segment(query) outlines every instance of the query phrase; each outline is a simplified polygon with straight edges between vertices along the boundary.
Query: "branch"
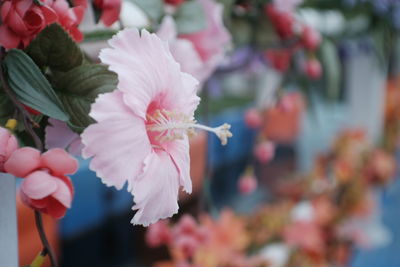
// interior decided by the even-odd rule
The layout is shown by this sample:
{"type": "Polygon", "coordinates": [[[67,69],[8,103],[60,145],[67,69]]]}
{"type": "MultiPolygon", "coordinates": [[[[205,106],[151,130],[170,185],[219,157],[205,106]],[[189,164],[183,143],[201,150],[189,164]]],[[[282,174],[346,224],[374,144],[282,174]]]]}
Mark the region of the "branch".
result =
{"type": "MultiPolygon", "coordinates": [[[[7,81],[5,72],[3,68],[3,61],[6,54],[5,48],[1,47],[0,50],[0,81],[3,89],[6,94],[10,99],[16,108],[19,113],[21,114],[24,127],[28,134],[30,135],[34,142],[36,147],[39,151],[43,152],[43,145],[40,139],[32,127],[35,123],[30,116],[28,112],[14,94],[7,81]]],[[[35,210],[35,219],[36,225],[43,247],[44,247],[41,253],[44,256],[48,254],[49,255],[52,267],[56,267],[58,266],[55,255],[49,243],[44,230],[42,217],[41,213],[35,210]]]]}

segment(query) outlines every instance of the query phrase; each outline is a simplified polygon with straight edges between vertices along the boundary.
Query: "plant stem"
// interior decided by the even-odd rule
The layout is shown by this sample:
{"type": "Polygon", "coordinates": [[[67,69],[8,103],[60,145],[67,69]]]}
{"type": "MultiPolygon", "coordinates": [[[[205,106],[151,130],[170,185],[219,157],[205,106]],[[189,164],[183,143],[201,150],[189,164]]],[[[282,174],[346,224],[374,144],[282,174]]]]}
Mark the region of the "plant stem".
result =
{"type": "Polygon", "coordinates": [[[44,255],[48,254],[49,256],[52,267],[56,267],[58,266],[54,252],[51,247],[46,236],[46,234],[44,230],[43,222],[41,213],[40,212],[35,210],[35,220],[37,229],[42,243],[44,247],[44,248],[42,251],[42,255],[44,255]]]}
{"type": "MultiPolygon", "coordinates": [[[[19,101],[10,87],[6,79],[6,76],[3,67],[3,61],[6,54],[5,50],[2,46],[0,49],[0,82],[5,93],[10,99],[16,108],[19,113],[21,114],[24,127],[28,134],[30,135],[34,142],[36,147],[39,151],[43,152],[43,146],[42,142],[38,136],[35,132],[32,126],[34,122],[27,111],[19,101]]],[[[56,267],[58,266],[55,255],[48,241],[44,230],[42,217],[41,213],[35,210],[35,220],[38,232],[43,246],[42,255],[49,255],[52,267],[56,267]]]]}

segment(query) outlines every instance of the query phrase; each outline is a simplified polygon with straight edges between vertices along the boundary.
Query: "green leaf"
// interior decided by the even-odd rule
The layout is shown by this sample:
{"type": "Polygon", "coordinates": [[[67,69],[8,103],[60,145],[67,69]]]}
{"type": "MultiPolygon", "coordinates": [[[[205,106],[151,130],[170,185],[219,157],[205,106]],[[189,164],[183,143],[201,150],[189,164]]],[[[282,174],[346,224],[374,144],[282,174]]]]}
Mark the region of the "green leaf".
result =
{"type": "Polygon", "coordinates": [[[1,87],[0,88],[0,125],[4,126],[7,121],[13,114],[14,108],[11,102],[4,92],[3,94],[1,87]]]}
{"type": "Polygon", "coordinates": [[[206,23],[206,19],[203,7],[198,1],[187,1],[180,5],[175,15],[175,19],[177,27],[178,34],[187,34],[200,31],[206,28],[207,24],[206,23]]]}
{"type": "Polygon", "coordinates": [[[159,20],[163,14],[164,10],[164,4],[162,0],[129,0],[131,1],[142,9],[150,18],[151,19],[155,21],[159,21],[159,20]]]}
{"type": "Polygon", "coordinates": [[[7,54],[4,61],[8,74],[8,81],[11,88],[15,93],[19,100],[26,105],[48,116],[63,121],[68,121],[68,116],[64,111],[61,103],[48,81],[35,64],[30,57],[21,50],[15,49],[11,49],[7,54]]]}
{"type": "Polygon", "coordinates": [[[94,64],[92,65],[83,65],[71,70],[57,80],[55,86],[57,93],[67,112],[70,116],[70,127],[77,132],[80,132],[94,121],[89,115],[91,105],[99,94],[110,92],[116,88],[118,80],[116,74],[110,71],[103,65],[94,64]]]}
{"type": "Polygon", "coordinates": [[[43,67],[48,66],[55,70],[62,71],[67,71],[82,64],[83,60],[83,55],[78,45],[72,40],[67,32],[58,24],[54,23],[43,29],[27,48],[26,51],[31,58],[35,61],[38,66],[43,67]]]}
{"type": "Polygon", "coordinates": [[[323,68],[324,70],[324,76],[326,84],[325,89],[326,87],[326,94],[329,100],[333,101],[338,99],[340,95],[341,75],[341,66],[339,56],[335,45],[329,40],[325,39],[321,46],[321,50],[320,50],[323,68]]]}

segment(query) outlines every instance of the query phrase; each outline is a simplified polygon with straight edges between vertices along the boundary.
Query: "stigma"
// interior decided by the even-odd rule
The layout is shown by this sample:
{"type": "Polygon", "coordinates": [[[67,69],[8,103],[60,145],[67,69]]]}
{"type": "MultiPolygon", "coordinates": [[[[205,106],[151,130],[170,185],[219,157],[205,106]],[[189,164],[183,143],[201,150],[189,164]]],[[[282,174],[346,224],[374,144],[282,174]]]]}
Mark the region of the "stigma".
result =
{"type": "Polygon", "coordinates": [[[217,127],[211,127],[200,124],[198,124],[196,120],[180,112],[170,111],[164,109],[160,110],[158,109],[153,112],[153,114],[147,114],[147,119],[146,128],[148,132],[157,133],[155,139],[159,142],[164,142],[176,140],[183,139],[185,135],[190,136],[188,137],[195,135],[195,129],[207,131],[215,134],[220,140],[222,145],[226,145],[229,138],[233,136],[230,130],[231,126],[229,124],[225,123],[217,127]]]}

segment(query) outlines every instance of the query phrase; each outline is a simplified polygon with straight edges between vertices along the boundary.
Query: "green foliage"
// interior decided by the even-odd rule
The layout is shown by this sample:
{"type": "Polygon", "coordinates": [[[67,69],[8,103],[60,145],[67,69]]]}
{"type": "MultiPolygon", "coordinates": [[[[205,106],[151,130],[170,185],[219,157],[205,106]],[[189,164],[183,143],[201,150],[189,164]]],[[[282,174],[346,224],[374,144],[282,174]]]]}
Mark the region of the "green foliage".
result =
{"type": "Polygon", "coordinates": [[[197,1],[187,1],[180,5],[175,15],[175,19],[177,27],[178,34],[187,34],[200,31],[206,28],[207,24],[206,23],[206,19],[204,10],[201,4],[197,1]]]}
{"type": "Polygon", "coordinates": [[[60,25],[55,23],[50,25],[41,31],[26,49],[27,54],[32,58],[39,67],[49,67],[53,70],[62,71],[67,71],[82,64],[83,60],[83,55],[78,45],[73,41],[69,35],[60,25]]]}
{"type": "Polygon", "coordinates": [[[329,100],[336,100],[339,98],[341,81],[341,66],[340,61],[336,47],[333,42],[332,42],[327,39],[325,39],[321,46],[320,50],[321,54],[321,58],[324,71],[325,85],[326,91],[326,95],[329,100]]]}
{"type": "Polygon", "coordinates": [[[0,125],[3,126],[4,126],[7,121],[13,114],[13,106],[11,102],[7,96],[3,93],[1,86],[0,87],[0,125]]]}
{"type": "Polygon", "coordinates": [[[48,116],[63,121],[67,121],[69,116],[65,113],[60,101],[46,78],[28,55],[21,50],[15,49],[11,49],[7,54],[4,60],[4,63],[7,70],[8,78],[8,82],[11,88],[14,92],[19,100],[26,105],[48,116]]]}
{"type": "Polygon", "coordinates": [[[70,120],[70,125],[73,130],[77,132],[81,132],[86,127],[94,121],[89,116],[89,114],[91,105],[99,94],[110,92],[116,88],[117,84],[117,76],[115,73],[111,72],[104,66],[96,64],[91,65],[83,65],[75,68],[64,74],[55,82],[54,86],[59,97],[71,119],[70,120]]]}

